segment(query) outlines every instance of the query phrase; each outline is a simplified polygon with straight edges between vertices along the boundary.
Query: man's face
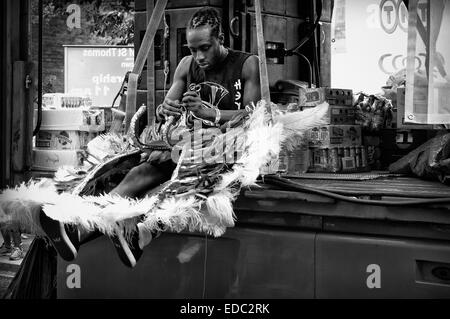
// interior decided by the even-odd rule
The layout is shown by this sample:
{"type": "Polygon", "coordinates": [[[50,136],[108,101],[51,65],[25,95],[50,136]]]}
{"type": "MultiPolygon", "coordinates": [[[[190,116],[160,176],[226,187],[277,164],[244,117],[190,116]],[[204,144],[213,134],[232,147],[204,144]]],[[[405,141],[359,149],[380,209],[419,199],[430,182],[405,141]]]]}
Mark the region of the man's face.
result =
{"type": "Polygon", "coordinates": [[[208,25],[207,26],[194,29],[188,29],[186,37],[187,39],[187,45],[191,52],[196,62],[200,68],[205,69],[210,69],[219,61],[220,57],[220,48],[223,41],[212,35],[211,34],[211,29],[208,25]]]}

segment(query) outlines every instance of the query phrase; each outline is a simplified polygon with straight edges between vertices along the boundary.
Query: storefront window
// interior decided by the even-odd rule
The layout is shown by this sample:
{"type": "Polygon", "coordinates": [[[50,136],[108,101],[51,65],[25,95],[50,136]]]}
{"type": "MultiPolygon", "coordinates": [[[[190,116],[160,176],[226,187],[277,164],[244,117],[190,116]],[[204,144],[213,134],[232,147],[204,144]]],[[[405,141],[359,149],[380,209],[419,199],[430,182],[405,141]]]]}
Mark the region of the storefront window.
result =
{"type": "Polygon", "coordinates": [[[134,1],[126,0],[42,0],[42,38],[39,40],[39,18],[38,1],[33,1],[32,38],[32,52],[34,61],[38,61],[38,41],[42,41],[42,94],[50,94],[59,93],[71,95],[82,95],[90,98],[93,106],[110,106],[121,85],[126,72],[133,68],[134,58],[133,40],[134,36],[134,1]]]}
{"type": "Polygon", "coordinates": [[[331,86],[339,88],[351,88],[355,92],[362,91],[369,94],[383,93],[382,87],[389,84],[389,78],[393,76],[404,75],[406,70],[408,14],[407,8],[402,0],[336,0],[335,3],[332,23],[331,66],[331,86]]]}
{"type": "Polygon", "coordinates": [[[336,0],[332,22],[331,87],[352,88],[355,93],[361,91],[368,94],[385,94],[396,99],[396,88],[406,86],[404,109],[401,110],[404,123],[431,124],[450,124],[450,0],[413,0],[409,1],[395,0],[336,0]]]}

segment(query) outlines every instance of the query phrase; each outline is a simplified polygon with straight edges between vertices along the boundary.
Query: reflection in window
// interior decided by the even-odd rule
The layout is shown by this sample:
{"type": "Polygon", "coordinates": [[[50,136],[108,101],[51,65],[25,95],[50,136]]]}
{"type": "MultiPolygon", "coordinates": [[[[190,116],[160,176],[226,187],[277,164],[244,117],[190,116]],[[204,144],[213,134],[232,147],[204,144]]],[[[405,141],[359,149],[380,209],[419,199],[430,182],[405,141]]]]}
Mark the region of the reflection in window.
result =
{"type": "MultiPolygon", "coordinates": [[[[65,92],[64,83],[64,45],[132,45],[134,37],[134,1],[128,0],[43,0],[43,33],[42,44],[43,48],[42,69],[43,93],[50,93],[65,92]]],[[[38,60],[39,23],[38,10],[38,1],[31,1],[32,9],[32,44],[31,49],[34,62],[38,60]]]]}
{"type": "Polygon", "coordinates": [[[351,89],[355,92],[362,91],[369,94],[381,93],[386,85],[391,85],[392,79],[405,76],[406,64],[406,58],[408,11],[402,0],[336,0],[333,13],[331,36],[331,86],[340,88],[351,89]]]}
{"type": "Polygon", "coordinates": [[[450,0],[435,0],[431,1],[425,0],[411,0],[409,4],[409,20],[408,49],[407,76],[405,113],[405,122],[415,123],[450,124],[450,0]]]}

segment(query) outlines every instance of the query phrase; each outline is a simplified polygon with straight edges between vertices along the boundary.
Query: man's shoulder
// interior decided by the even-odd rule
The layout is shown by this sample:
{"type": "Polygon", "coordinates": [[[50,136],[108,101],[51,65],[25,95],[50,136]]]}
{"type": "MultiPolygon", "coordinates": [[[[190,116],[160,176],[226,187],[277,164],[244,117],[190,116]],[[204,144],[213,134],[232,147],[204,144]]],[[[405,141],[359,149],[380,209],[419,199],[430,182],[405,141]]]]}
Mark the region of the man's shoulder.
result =
{"type": "Polygon", "coordinates": [[[250,54],[248,57],[244,62],[242,69],[242,74],[244,78],[249,77],[258,73],[259,71],[259,59],[257,55],[250,54]]]}
{"type": "Polygon", "coordinates": [[[177,68],[175,74],[175,76],[182,78],[186,78],[189,72],[192,61],[192,56],[190,55],[182,58],[180,62],[178,63],[177,68]]]}
{"type": "Polygon", "coordinates": [[[244,60],[251,56],[255,55],[254,54],[247,52],[239,50],[235,50],[235,49],[228,48],[228,49],[231,54],[232,59],[234,59],[243,58],[244,60]]]}
{"type": "Polygon", "coordinates": [[[181,60],[178,65],[179,67],[187,70],[189,69],[192,62],[192,55],[187,55],[189,56],[184,56],[181,60]]]}

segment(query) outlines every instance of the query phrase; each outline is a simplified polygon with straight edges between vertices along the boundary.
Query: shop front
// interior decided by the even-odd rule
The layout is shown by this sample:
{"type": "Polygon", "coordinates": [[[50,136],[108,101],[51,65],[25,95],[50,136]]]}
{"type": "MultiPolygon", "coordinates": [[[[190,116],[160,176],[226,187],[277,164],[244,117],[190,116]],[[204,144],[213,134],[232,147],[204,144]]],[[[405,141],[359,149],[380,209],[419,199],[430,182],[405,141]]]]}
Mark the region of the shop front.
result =
{"type": "MultiPolygon", "coordinates": [[[[28,15],[28,36],[19,50],[24,57],[6,55],[1,66],[9,77],[2,91],[4,134],[2,141],[2,189],[32,180],[17,193],[3,191],[2,200],[3,217],[20,219],[7,206],[12,202],[31,203],[57,222],[97,231],[96,235],[82,241],[72,261],[57,255],[55,249],[37,237],[6,293],[9,298],[28,296],[67,298],[224,298],[229,299],[274,298],[450,298],[450,139],[449,74],[450,49],[447,42],[450,19],[450,1],[380,1],[376,0],[296,1],[142,1],[69,1],[41,0],[36,4],[3,4],[9,11],[28,15]],[[212,121],[202,120],[217,131],[200,131],[200,154],[181,143],[196,136],[190,128],[176,120],[161,121],[158,109],[170,93],[181,61],[194,54],[186,39],[190,16],[204,6],[216,9],[222,20],[224,48],[250,52],[260,57],[259,77],[262,102],[255,109],[242,107],[250,115],[230,121],[226,130],[218,124],[225,111],[217,111],[212,121]],[[146,153],[170,151],[176,169],[167,182],[134,198],[108,196],[143,159],[146,153]],[[114,232],[138,220],[157,233],[130,267],[118,258],[114,232]],[[47,274],[40,290],[23,285],[25,274],[47,274]]],[[[186,91],[208,92],[210,99],[203,104],[219,109],[220,100],[232,93],[205,80],[186,91]]],[[[32,212],[20,220],[39,236],[43,232],[32,212]]],[[[232,99],[240,109],[240,95],[245,83],[236,81],[232,99]]],[[[2,33],[21,38],[23,34],[2,23],[2,33]]],[[[15,48],[13,38],[6,45],[15,48]]]]}

